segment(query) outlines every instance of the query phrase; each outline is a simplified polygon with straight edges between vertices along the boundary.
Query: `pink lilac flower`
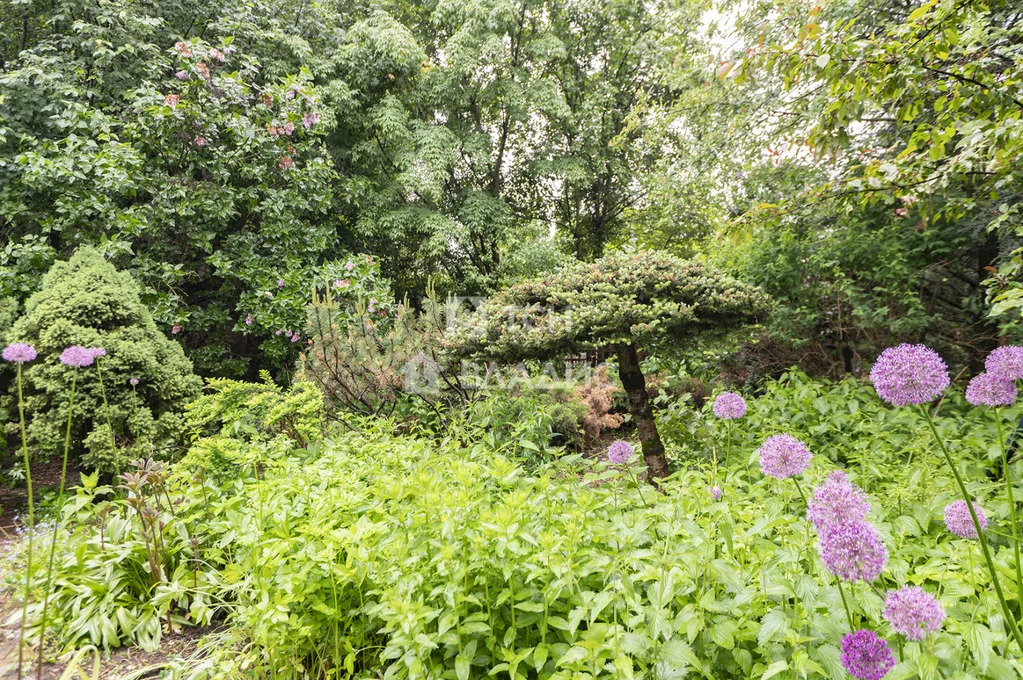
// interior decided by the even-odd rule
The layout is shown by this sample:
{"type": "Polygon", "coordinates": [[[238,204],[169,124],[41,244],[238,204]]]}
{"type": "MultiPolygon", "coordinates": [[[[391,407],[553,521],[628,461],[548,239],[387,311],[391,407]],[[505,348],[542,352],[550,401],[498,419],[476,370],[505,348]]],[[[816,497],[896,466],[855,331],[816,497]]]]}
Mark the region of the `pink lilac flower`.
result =
{"type": "Polygon", "coordinates": [[[985,368],[988,373],[998,376],[1006,380],[1016,380],[1023,379],[1023,347],[1017,346],[1004,346],[995,349],[986,357],[985,368]]]}
{"type": "Polygon", "coordinates": [[[283,330],[282,329],[278,329],[275,331],[275,335],[279,336],[283,334],[283,330]]]}
{"type": "Polygon", "coordinates": [[[94,356],[92,350],[78,345],[74,345],[67,348],[61,353],[60,358],[61,363],[71,367],[79,368],[86,367],[92,364],[94,360],[94,356]]]}
{"type": "Polygon", "coordinates": [[[181,81],[185,81],[189,79],[189,74],[183,70],[179,70],[175,75],[176,78],[181,81]]]}
{"type": "Polygon", "coordinates": [[[294,333],[291,337],[291,342],[293,343],[298,341],[299,339],[299,335],[298,333],[294,333]]]}
{"type": "Polygon", "coordinates": [[[851,675],[859,680],[881,680],[896,664],[895,658],[886,641],[870,630],[858,630],[847,634],[841,640],[841,661],[844,667],[851,675]]]}
{"type": "Polygon", "coordinates": [[[202,136],[196,136],[194,141],[197,147],[204,147],[206,144],[206,139],[202,136]]]}
{"type": "Polygon", "coordinates": [[[254,318],[252,314],[248,314],[246,318],[245,319],[245,325],[249,326],[253,325],[254,321],[254,318]]]}
{"type": "Polygon", "coordinates": [[[135,377],[131,377],[133,378],[130,378],[129,383],[133,386],[137,386],[140,382],[139,378],[135,377]]]}
{"type": "Polygon", "coordinates": [[[174,47],[181,55],[186,57],[191,56],[191,52],[187,45],[183,41],[179,41],[175,43],[174,47]]]}
{"type": "Polygon", "coordinates": [[[303,117],[303,124],[306,130],[308,130],[314,125],[318,123],[320,119],[319,115],[315,113],[306,113],[303,117]]]}
{"type": "Polygon", "coordinates": [[[861,521],[865,519],[870,509],[870,505],[865,493],[849,481],[845,473],[841,471],[834,471],[814,490],[811,498],[808,502],[807,517],[819,531],[827,525],[840,523],[861,521]]]}
{"type": "Polygon", "coordinates": [[[165,96],[165,105],[172,107],[176,107],[180,99],[179,95],[175,94],[169,94],[165,96]]]}
{"type": "Polygon", "coordinates": [[[286,93],[286,98],[290,100],[294,98],[296,93],[293,89],[289,89],[286,93]]]}
{"type": "Polygon", "coordinates": [[[997,374],[984,372],[974,377],[968,384],[965,395],[968,402],[977,406],[988,406],[993,407],[1010,405],[1016,402],[1017,396],[1017,390],[1013,381],[1005,379],[997,374]]]}
{"type": "Polygon", "coordinates": [[[620,464],[624,463],[630,459],[634,452],[633,448],[629,443],[622,440],[619,440],[612,443],[608,449],[608,457],[611,462],[616,464],[620,464]]]}
{"type": "MultiPolygon", "coordinates": [[[[978,538],[977,528],[973,523],[967,504],[964,500],[957,500],[944,507],[944,521],[947,528],[953,534],[962,538],[974,539],[978,538]]],[[[988,519],[985,513],[976,503],[971,503],[973,509],[977,516],[981,531],[986,531],[988,524],[988,519]]]]}
{"type": "Polygon", "coordinates": [[[345,267],[346,271],[347,271],[351,272],[355,267],[354,263],[350,260],[346,263],[345,267]]]}
{"type": "Polygon", "coordinates": [[[283,288],[285,284],[284,280],[280,278],[278,278],[276,283],[277,283],[278,290],[279,289],[283,288]]]}
{"type": "Polygon", "coordinates": [[[282,156],[279,161],[279,165],[282,170],[286,170],[290,169],[293,165],[293,160],[288,156],[282,156]]]}
{"type": "Polygon", "coordinates": [[[13,343],[4,348],[2,354],[2,358],[6,361],[16,363],[23,363],[35,360],[38,354],[32,345],[25,343],[13,343]]]}
{"type": "Polygon", "coordinates": [[[906,586],[897,590],[889,591],[886,596],[882,615],[894,631],[903,635],[909,640],[921,641],[931,632],[938,629],[947,615],[936,598],[917,586],[906,586]]]}
{"type": "Polygon", "coordinates": [[[289,136],[293,134],[295,127],[294,122],[289,121],[283,126],[284,134],[289,136]]]}
{"type": "Polygon", "coordinates": [[[198,62],[196,65],[196,69],[201,77],[206,80],[210,80],[210,72],[208,66],[203,62],[198,62]]]}
{"type": "Polygon", "coordinates": [[[812,454],[803,442],[788,434],[780,434],[767,438],[758,451],[762,470],[766,474],[781,479],[787,478],[801,473],[809,466],[812,454]]]}
{"type": "Polygon", "coordinates": [[[743,398],[737,393],[727,391],[720,394],[715,400],[713,406],[713,411],[716,417],[726,420],[729,420],[741,418],[747,411],[747,406],[743,398]]]}
{"type": "Polygon", "coordinates": [[[902,344],[896,347],[885,349],[877,359],[871,371],[870,377],[878,394],[883,400],[896,406],[904,406],[928,403],[938,397],[949,385],[950,381],[947,366],[937,353],[923,345],[902,344]]]}
{"type": "Polygon", "coordinates": [[[171,333],[177,335],[175,334],[179,334],[182,330],[182,326],[178,324],[174,324],[171,329],[171,333]]]}
{"type": "Polygon", "coordinates": [[[862,580],[868,582],[876,580],[881,573],[887,561],[888,553],[878,533],[869,523],[862,521],[853,521],[844,523],[825,525],[820,532],[819,551],[823,562],[830,571],[843,580],[853,583],[862,580]]]}
{"type": "Polygon", "coordinates": [[[221,63],[226,59],[223,53],[215,48],[211,48],[209,52],[209,57],[214,60],[221,63]]]}
{"type": "Polygon", "coordinates": [[[715,501],[719,501],[722,496],[722,491],[720,486],[716,485],[710,488],[710,494],[714,499],[715,501]]]}
{"type": "Polygon", "coordinates": [[[290,330],[285,330],[284,333],[285,336],[289,338],[290,338],[293,336],[293,332],[290,330]]]}

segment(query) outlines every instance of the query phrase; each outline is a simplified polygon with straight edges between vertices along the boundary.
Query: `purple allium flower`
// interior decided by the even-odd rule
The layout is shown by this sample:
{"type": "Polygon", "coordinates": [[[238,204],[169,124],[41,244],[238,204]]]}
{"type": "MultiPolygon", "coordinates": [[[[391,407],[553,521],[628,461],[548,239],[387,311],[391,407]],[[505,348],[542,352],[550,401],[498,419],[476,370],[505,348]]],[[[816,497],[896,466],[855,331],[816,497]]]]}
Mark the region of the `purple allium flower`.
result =
{"type": "Polygon", "coordinates": [[[1023,379],[1023,347],[1017,346],[1002,346],[992,351],[985,360],[985,368],[988,373],[998,376],[1006,380],[1014,380],[1023,379]]]}
{"type": "Polygon", "coordinates": [[[713,411],[716,417],[726,420],[729,420],[741,418],[746,412],[747,406],[743,398],[738,393],[727,391],[720,394],[715,400],[713,406],[713,411]]]}
{"type": "Polygon", "coordinates": [[[822,560],[827,568],[841,579],[852,583],[861,580],[872,583],[880,575],[887,561],[888,553],[878,533],[869,523],[862,521],[854,521],[843,523],[825,525],[820,532],[819,550],[822,560]]]}
{"type": "Polygon", "coordinates": [[[841,471],[834,471],[814,490],[811,498],[808,502],[807,517],[819,531],[827,525],[854,521],[863,521],[871,508],[865,493],[849,481],[845,473],[841,471]]]}
{"type": "Polygon", "coordinates": [[[183,70],[179,70],[175,75],[178,80],[183,81],[188,80],[189,76],[187,72],[183,70]]]}
{"type": "Polygon", "coordinates": [[[248,314],[244,321],[245,325],[249,326],[253,325],[254,321],[254,318],[252,314],[248,314]]]}
{"type": "Polygon", "coordinates": [[[100,347],[93,347],[88,349],[94,358],[99,358],[107,355],[105,348],[100,347]]]}
{"type": "Polygon", "coordinates": [[[945,618],[946,613],[936,598],[917,586],[906,586],[897,590],[889,591],[886,596],[882,615],[894,631],[903,635],[909,640],[920,641],[929,633],[938,629],[945,618]]]}
{"type": "Polygon", "coordinates": [[[74,345],[65,349],[60,356],[60,362],[68,366],[78,368],[90,366],[94,360],[94,356],[92,350],[78,345],[74,345]]]}
{"type": "Polygon", "coordinates": [[[713,497],[715,501],[719,501],[722,496],[722,491],[720,486],[716,485],[711,487],[709,491],[711,496],[713,497]]]}
{"type": "Polygon", "coordinates": [[[624,463],[630,459],[634,452],[633,447],[627,442],[623,440],[617,440],[610,445],[608,449],[608,457],[611,462],[616,464],[620,464],[624,463]]]}
{"type": "Polygon", "coordinates": [[[137,386],[140,382],[139,378],[135,377],[131,377],[133,378],[130,378],[129,383],[133,386],[137,386]]]}
{"type": "Polygon", "coordinates": [[[793,476],[801,473],[809,466],[812,454],[803,442],[788,434],[773,435],[766,439],[758,451],[762,470],[766,474],[781,479],[793,476]]]}
{"type": "Polygon", "coordinates": [[[885,640],[872,631],[868,630],[859,630],[846,634],[841,641],[841,661],[846,670],[854,677],[860,680],[881,680],[896,664],[895,657],[885,640]]]}
{"type": "Polygon", "coordinates": [[[928,403],[938,397],[948,386],[950,382],[947,366],[937,353],[923,345],[902,344],[896,347],[885,349],[877,359],[871,371],[870,377],[879,396],[885,401],[896,406],[904,406],[928,403]]]}
{"type": "Polygon", "coordinates": [[[1016,401],[1017,395],[1017,390],[1013,381],[1002,378],[997,374],[984,372],[971,379],[967,387],[965,395],[968,402],[977,406],[988,406],[992,407],[1010,405],[1016,401]]]}
{"type": "Polygon", "coordinates": [[[5,361],[17,363],[23,363],[35,360],[38,354],[32,345],[25,343],[13,343],[4,348],[2,353],[2,357],[5,361]]]}
{"type": "Polygon", "coordinates": [[[285,283],[285,282],[282,278],[278,278],[277,281],[277,287],[280,289],[284,287],[285,283]]]}
{"type": "MultiPolygon", "coordinates": [[[[978,539],[978,534],[965,500],[957,500],[944,507],[944,521],[948,530],[955,535],[963,538],[978,539]]],[[[982,531],[986,531],[988,524],[988,519],[985,513],[976,503],[971,503],[982,531]]]]}

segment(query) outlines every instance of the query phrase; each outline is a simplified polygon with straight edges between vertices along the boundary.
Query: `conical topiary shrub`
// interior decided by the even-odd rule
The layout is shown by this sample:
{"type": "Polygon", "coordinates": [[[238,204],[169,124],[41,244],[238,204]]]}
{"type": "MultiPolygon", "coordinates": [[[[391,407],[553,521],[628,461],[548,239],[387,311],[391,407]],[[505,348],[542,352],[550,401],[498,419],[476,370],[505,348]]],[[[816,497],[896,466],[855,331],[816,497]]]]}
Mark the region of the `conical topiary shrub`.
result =
{"type": "Polygon", "coordinates": [[[72,443],[84,466],[110,474],[130,457],[162,455],[181,441],[183,406],[200,393],[201,383],[179,345],[161,333],[140,298],[137,283],[126,273],[119,272],[94,249],[81,249],[67,262],[56,262],[42,280],[42,289],[28,300],[25,311],[8,332],[7,341],[31,343],[39,352],[39,360],[24,368],[26,414],[31,420],[27,434],[37,454],[46,459],[62,450],[67,421],[71,372],[78,370],[72,425],[72,443]],[[106,353],[91,367],[76,370],[60,363],[61,350],[72,345],[103,348],[106,353]],[[104,405],[104,390],[109,411],[104,405]]]}

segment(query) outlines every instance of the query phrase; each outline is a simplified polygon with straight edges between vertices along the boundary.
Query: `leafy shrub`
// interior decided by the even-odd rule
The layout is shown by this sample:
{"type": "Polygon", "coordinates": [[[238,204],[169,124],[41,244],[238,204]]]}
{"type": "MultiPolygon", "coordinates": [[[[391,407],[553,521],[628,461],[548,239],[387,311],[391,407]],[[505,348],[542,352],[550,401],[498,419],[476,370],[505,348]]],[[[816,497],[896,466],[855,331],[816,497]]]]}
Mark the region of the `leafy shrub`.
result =
{"type": "Polygon", "coordinates": [[[24,371],[26,413],[32,418],[27,432],[43,457],[59,452],[64,440],[72,371],[81,370],[76,386],[71,441],[85,444],[83,463],[102,471],[111,472],[144,442],[147,453],[164,453],[181,442],[183,405],[199,394],[201,383],[179,345],[162,334],[139,297],[138,286],[127,273],[120,273],[95,250],[82,249],[66,262],[56,262],[44,278],[42,289],[28,300],[25,311],[8,333],[9,340],[30,343],[39,351],[40,360],[27,365],[24,371]],[[73,369],[59,363],[60,351],[71,345],[105,348],[106,356],[99,360],[103,383],[96,369],[73,369]],[[116,444],[116,452],[107,426],[108,418],[116,444]],[[138,386],[130,385],[131,378],[138,378],[138,386]],[[109,410],[104,406],[104,391],[109,410]]]}

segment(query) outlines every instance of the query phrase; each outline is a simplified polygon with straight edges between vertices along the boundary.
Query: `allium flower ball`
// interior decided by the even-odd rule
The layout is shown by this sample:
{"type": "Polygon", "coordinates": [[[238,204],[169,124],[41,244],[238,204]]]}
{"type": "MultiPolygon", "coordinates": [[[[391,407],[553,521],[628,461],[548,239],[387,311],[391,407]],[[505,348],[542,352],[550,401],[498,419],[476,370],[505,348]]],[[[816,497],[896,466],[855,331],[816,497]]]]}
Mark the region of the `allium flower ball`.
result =
{"type": "Polygon", "coordinates": [[[94,356],[92,350],[81,346],[74,345],[67,348],[61,353],[60,358],[61,363],[68,366],[78,368],[86,367],[92,364],[94,360],[94,356]]]}
{"type": "Polygon", "coordinates": [[[720,487],[716,485],[710,488],[710,494],[714,499],[715,501],[719,501],[722,496],[722,491],[720,487]]]}
{"type": "Polygon", "coordinates": [[[869,523],[861,521],[826,525],[820,532],[819,550],[823,562],[830,571],[843,580],[852,583],[862,580],[868,582],[876,580],[881,573],[887,561],[888,553],[878,533],[869,523]]]}
{"type": "MultiPolygon", "coordinates": [[[[964,500],[957,500],[944,507],[944,521],[948,530],[955,535],[963,538],[978,539],[978,534],[974,525],[967,505],[964,500]]],[[[988,524],[988,519],[985,512],[974,502],[972,506],[977,516],[978,522],[982,531],[986,531],[988,524]]]]}
{"type": "Polygon", "coordinates": [[[921,641],[927,634],[940,628],[946,615],[944,610],[936,598],[917,586],[907,586],[897,590],[889,591],[885,599],[883,617],[890,625],[892,630],[905,636],[908,640],[921,641]]]}
{"type": "Polygon", "coordinates": [[[896,347],[885,349],[877,359],[871,371],[871,380],[879,396],[885,401],[896,406],[904,406],[928,403],[938,397],[949,385],[950,381],[947,366],[937,353],[923,345],[902,344],[896,347]]]}
{"type": "Polygon", "coordinates": [[[863,521],[870,510],[870,505],[865,493],[850,482],[843,471],[834,471],[814,490],[811,498],[808,502],[807,517],[819,531],[824,527],[833,524],[863,521]]]}
{"type": "Polygon", "coordinates": [[[1017,346],[1004,346],[995,349],[987,357],[985,363],[986,372],[1007,380],[1014,380],[1023,379],[1023,347],[1017,346]]]}
{"type": "Polygon", "coordinates": [[[766,439],[758,451],[762,470],[766,474],[781,479],[800,474],[809,466],[812,454],[804,443],[792,436],[787,434],[773,435],[766,439]]]}
{"type": "Polygon", "coordinates": [[[841,642],[841,661],[844,667],[852,676],[861,680],[881,680],[896,664],[895,657],[885,640],[872,631],[868,630],[858,630],[845,635],[841,642]]]}
{"type": "Polygon", "coordinates": [[[37,353],[33,346],[25,343],[13,343],[4,348],[2,354],[2,358],[6,361],[16,363],[23,363],[35,360],[37,356],[37,353]]]}
{"type": "Polygon", "coordinates": [[[729,420],[741,418],[746,412],[747,406],[743,398],[737,393],[727,391],[720,394],[715,400],[713,406],[713,411],[716,417],[726,420],[729,420]]]}
{"type": "Polygon", "coordinates": [[[630,459],[634,452],[633,448],[627,441],[619,440],[612,443],[608,449],[608,457],[611,462],[616,464],[620,464],[624,463],[630,459]]]}
{"type": "Polygon", "coordinates": [[[107,354],[105,349],[101,347],[93,347],[88,349],[94,358],[98,358],[103,357],[107,354]]]}
{"type": "Polygon", "coordinates": [[[1013,381],[1005,379],[996,374],[984,372],[974,377],[968,384],[965,395],[968,402],[977,406],[988,406],[993,407],[1010,405],[1016,402],[1017,390],[1013,381]]]}
{"type": "Polygon", "coordinates": [[[131,378],[130,378],[129,382],[133,387],[138,385],[140,381],[137,377],[133,377],[131,378]]]}

